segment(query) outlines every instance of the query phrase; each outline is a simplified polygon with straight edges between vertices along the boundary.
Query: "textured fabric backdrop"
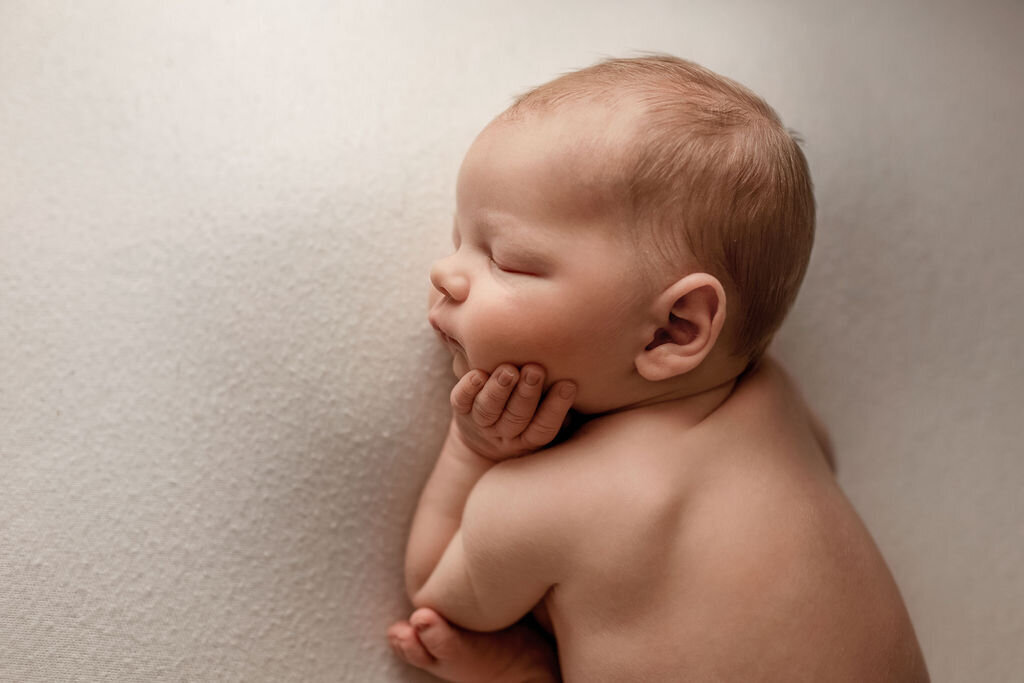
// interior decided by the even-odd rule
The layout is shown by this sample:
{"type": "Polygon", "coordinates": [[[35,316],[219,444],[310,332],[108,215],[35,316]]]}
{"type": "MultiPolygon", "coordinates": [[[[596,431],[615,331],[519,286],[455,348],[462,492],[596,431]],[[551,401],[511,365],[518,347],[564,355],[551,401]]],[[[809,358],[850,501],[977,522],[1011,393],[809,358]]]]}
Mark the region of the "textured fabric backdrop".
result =
{"type": "Polygon", "coordinates": [[[446,250],[457,164],[474,134],[521,90],[605,56],[659,49],[697,60],[761,92],[805,139],[819,202],[818,238],[806,285],[775,348],[833,432],[843,485],[883,549],[905,596],[935,681],[1010,681],[1024,672],[1024,463],[1022,441],[1023,232],[1024,6],[1019,2],[691,0],[455,2],[8,0],[0,3],[0,681],[423,681],[392,658],[383,631],[409,610],[402,592],[402,552],[410,515],[443,433],[450,374],[424,316],[428,264],[446,250]]]}

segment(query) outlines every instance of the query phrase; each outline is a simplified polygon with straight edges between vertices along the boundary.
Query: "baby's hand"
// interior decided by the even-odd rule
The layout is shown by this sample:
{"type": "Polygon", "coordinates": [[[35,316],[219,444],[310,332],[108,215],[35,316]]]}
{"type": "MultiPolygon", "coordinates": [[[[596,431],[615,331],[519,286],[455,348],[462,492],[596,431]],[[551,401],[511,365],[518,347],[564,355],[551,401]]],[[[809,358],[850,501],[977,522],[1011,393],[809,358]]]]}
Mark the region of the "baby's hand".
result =
{"type": "Polygon", "coordinates": [[[561,380],[552,385],[541,403],[545,376],[544,368],[535,364],[524,365],[521,371],[511,364],[502,364],[490,375],[482,370],[472,370],[464,375],[452,390],[451,397],[453,416],[452,430],[466,446],[482,456],[495,461],[516,457],[539,449],[551,442],[558,433],[573,402],[577,386],[571,381],[561,380]]]}

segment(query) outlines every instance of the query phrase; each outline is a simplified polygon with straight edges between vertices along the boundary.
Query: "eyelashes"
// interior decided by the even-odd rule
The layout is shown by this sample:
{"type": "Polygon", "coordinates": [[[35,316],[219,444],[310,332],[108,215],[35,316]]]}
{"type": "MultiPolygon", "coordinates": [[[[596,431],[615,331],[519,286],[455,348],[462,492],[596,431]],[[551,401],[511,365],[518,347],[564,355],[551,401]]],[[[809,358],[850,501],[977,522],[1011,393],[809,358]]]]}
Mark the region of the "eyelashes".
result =
{"type": "Polygon", "coordinates": [[[520,275],[531,275],[533,274],[516,268],[503,265],[497,261],[491,255],[490,260],[491,264],[500,271],[507,274],[520,275]]]}
{"type": "MultiPolygon", "coordinates": [[[[500,261],[496,259],[489,245],[475,245],[471,248],[474,253],[474,257],[478,256],[486,256],[490,267],[497,270],[507,275],[536,276],[540,274],[532,267],[506,262],[503,256],[500,261]]],[[[454,249],[451,256],[455,256],[461,251],[464,246],[461,240],[454,240],[454,249]]]]}

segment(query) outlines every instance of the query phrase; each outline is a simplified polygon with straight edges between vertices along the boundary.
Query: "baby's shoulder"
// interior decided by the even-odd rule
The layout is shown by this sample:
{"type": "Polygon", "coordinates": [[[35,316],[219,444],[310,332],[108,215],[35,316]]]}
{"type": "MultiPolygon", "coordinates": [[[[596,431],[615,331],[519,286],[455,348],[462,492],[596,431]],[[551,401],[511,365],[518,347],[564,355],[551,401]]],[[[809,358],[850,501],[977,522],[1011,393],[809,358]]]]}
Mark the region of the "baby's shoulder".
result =
{"type": "Polygon", "coordinates": [[[570,507],[579,504],[587,494],[596,490],[609,475],[607,464],[616,450],[616,445],[603,438],[596,438],[586,430],[582,430],[570,438],[540,451],[518,458],[505,461],[494,467],[487,475],[495,487],[502,487],[511,493],[517,490],[529,491],[531,500],[545,499],[548,505],[555,507],[570,507]]]}
{"type": "Polygon", "coordinates": [[[556,445],[522,457],[502,462],[491,469],[480,481],[481,496],[485,495],[524,523],[544,527],[535,531],[562,539],[583,539],[588,537],[587,529],[604,516],[601,511],[617,509],[621,519],[630,514],[629,499],[651,498],[651,487],[664,479],[648,465],[630,461],[633,454],[644,451],[633,439],[628,430],[585,427],[568,439],[556,445]]]}

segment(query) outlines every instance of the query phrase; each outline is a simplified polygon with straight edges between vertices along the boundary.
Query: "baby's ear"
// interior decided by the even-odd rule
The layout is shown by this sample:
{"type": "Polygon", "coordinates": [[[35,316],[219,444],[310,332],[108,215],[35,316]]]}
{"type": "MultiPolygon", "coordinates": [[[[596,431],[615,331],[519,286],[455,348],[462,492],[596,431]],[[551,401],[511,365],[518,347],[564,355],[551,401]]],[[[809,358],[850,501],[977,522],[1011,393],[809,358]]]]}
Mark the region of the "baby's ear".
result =
{"type": "Polygon", "coordinates": [[[658,296],[652,309],[649,342],[635,358],[635,365],[640,375],[650,381],[659,381],[687,373],[698,367],[712,350],[722,331],[726,317],[726,297],[724,289],[718,279],[708,273],[693,273],[672,284],[658,296]]]}

